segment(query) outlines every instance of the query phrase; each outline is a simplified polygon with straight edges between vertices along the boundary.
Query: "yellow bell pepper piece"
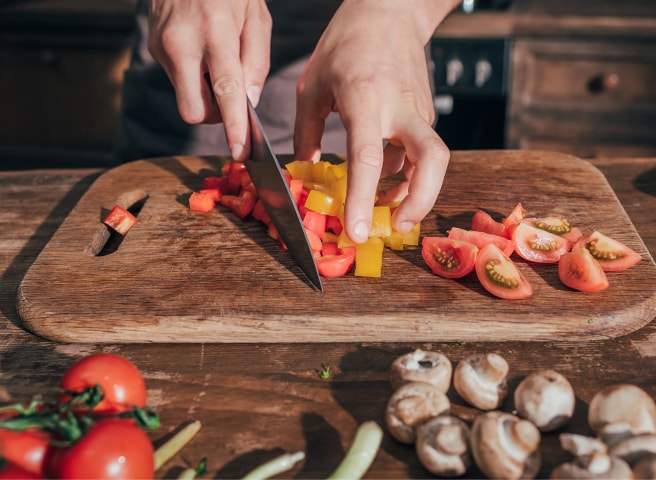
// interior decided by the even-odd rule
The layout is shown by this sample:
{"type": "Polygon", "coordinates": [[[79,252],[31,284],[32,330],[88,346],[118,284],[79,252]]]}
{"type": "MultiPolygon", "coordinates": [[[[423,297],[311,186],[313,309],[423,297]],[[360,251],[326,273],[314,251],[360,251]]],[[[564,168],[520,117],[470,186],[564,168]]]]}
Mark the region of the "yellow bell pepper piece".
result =
{"type": "Polygon", "coordinates": [[[391,209],[387,206],[374,206],[373,211],[371,228],[369,235],[371,237],[381,237],[383,238],[388,237],[392,234],[391,219],[391,209]]]}
{"type": "Polygon", "coordinates": [[[355,269],[354,276],[375,277],[381,277],[384,243],[382,239],[378,237],[371,237],[365,242],[357,245],[355,259],[355,269]]]}
{"type": "Polygon", "coordinates": [[[417,223],[407,232],[403,236],[403,244],[410,246],[418,246],[420,237],[420,223],[417,223]]]}
{"type": "Polygon", "coordinates": [[[314,189],[315,190],[310,190],[304,206],[308,209],[323,214],[335,216],[339,214],[342,207],[336,200],[334,197],[322,191],[314,189]]]}
{"type": "Polygon", "coordinates": [[[400,251],[404,249],[404,245],[403,241],[404,235],[396,231],[392,231],[391,235],[387,236],[388,237],[383,238],[385,246],[394,250],[400,251]]]}
{"type": "Polygon", "coordinates": [[[306,160],[293,160],[285,165],[286,170],[290,173],[293,179],[299,179],[305,181],[313,181],[312,172],[313,166],[313,162],[306,160]]]}
{"type": "Polygon", "coordinates": [[[346,198],[347,186],[347,176],[345,175],[335,180],[330,186],[331,192],[333,196],[336,200],[342,204],[344,204],[346,198]]]}

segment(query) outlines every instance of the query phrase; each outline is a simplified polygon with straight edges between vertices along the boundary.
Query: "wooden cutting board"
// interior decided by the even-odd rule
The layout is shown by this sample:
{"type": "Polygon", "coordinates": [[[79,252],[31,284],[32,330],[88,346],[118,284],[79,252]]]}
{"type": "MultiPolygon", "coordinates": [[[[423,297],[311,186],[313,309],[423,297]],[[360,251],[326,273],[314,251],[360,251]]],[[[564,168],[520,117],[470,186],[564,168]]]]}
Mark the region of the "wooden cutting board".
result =
{"type": "Polygon", "coordinates": [[[451,226],[468,228],[475,209],[484,209],[500,220],[520,201],[531,215],[561,214],[585,232],[598,230],[625,243],[642,255],[643,261],[627,271],[609,274],[610,288],[595,294],[572,291],[559,282],[556,265],[529,264],[512,256],[535,289],[533,298],[513,302],[492,297],[481,287],[474,274],[460,280],[447,280],[429,273],[418,248],[385,252],[381,278],[345,277],[324,280],[324,293],[314,290],[279,244],[267,236],[263,224],[253,219],[239,220],[221,205],[207,214],[188,210],[188,195],[201,187],[204,176],[216,175],[225,159],[192,157],[157,158],[127,163],[102,174],[80,200],[30,268],[18,289],[17,308],[27,330],[56,341],[105,343],[138,342],[298,342],[584,340],[617,337],[639,329],[656,317],[656,265],[604,176],[588,162],[564,154],[524,151],[490,151],[482,152],[454,152],[438,201],[430,215],[422,222],[422,235],[445,235],[451,226]],[[97,255],[106,232],[100,218],[116,203],[132,204],[145,197],[137,223],[112,253],[97,255]]]}

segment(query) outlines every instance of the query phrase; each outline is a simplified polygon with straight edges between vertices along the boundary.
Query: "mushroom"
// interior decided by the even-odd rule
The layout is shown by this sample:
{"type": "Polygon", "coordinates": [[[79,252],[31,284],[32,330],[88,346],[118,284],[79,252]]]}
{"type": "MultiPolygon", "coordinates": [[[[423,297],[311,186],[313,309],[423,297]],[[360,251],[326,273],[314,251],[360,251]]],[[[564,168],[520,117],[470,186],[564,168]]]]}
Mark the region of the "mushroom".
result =
{"type": "Polygon", "coordinates": [[[414,381],[419,381],[429,383],[436,386],[446,394],[450,386],[453,368],[451,363],[445,355],[437,352],[431,352],[418,349],[413,352],[408,353],[397,358],[393,362],[390,369],[390,381],[393,389],[397,388],[403,384],[414,381]]]}
{"type": "Polygon", "coordinates": [[[532,373],[521,381],[514,392],[514,401],[518,416],[533,422],[541,432],[552,431],[566,424],[573,416],[575,405],[575,394],[570,382],[561,374],[554,370],[547,369],[532,373]]]}
{"type": "Polygon", "coordinates": [[[627,479],[634,478],[630,467],[624,460],[609,453],[608,447],[601,439],[577,434],[565,433],[559,437],[562,448],[570,453],[575,457],[572,461],[561,464],[552,471],[550,478],[555,479],[627,479]]]}
{"type": "Polygon", "coordinates": [[[632,435],[638,435],[644,433],[656,434],[656,403],[646,392],[636,385],[628,384],[620,384],[607,387],[596,393],[590,402],[588,414],[588,422],[591,429],[598,434],[613,424],[627,424],[628,428],[632,435]]]}
{"type": "Polygon", "coordinates": [[[497,408],[502,404],[506,397],[508,389],[507,382],[507,377],[509,370],[509,365],[503,357],[494,353],[473,354],[460,361],[456,366],[453,377],[454,388],[461,397],[468,403],[482,410],[492,410],[497,408]]]}
{"type": "Polygon", "coordinates": [[[633,472],[636,479],[652,479],[656,478],[656,454],[651,453],[644,456],[639,459],[633,466],[633,472]]]}
{"type": "Polygon", "coordinates": [[[512,414],[496,410],[486,412],[475,419],[471,429],[470,442],[473,459],[480,469],[488,478],[511,479],[519,479],[534,478],[539,470],[541,462],[539,447],[541,438],[539,430],[532,422],[522,419],[512,414]]]}
{"type": "Polygon", "coordinates": [[[462,476],[471,464],[471,455],[469,445],[469,438],[470,430],[466,423],[453,415],[443,414],[429,420],[418,427],[415,447],[419,460],[426,469],[437,476],[448,477],[462,476]]]}
{"type": "Polygon", "coordinates": [[[385,422],[390,434],[401,443],[414,444],[416,437],[416,428],[422,423],[433,417],[448,412],[450,408],[450,402],[447,396],[436,386],[423,382],[409,382],[396,389],[388,401],[385,416],[385,422]]]}
{"type": "Polygon", "coordinates": [[[656,434],[642,434],[630,437],[629,437],[612,444],[609,448],[610,454],[621,458],[631,465],[635,464],[641,457],[650,454],[656,454],[656,434]]]}

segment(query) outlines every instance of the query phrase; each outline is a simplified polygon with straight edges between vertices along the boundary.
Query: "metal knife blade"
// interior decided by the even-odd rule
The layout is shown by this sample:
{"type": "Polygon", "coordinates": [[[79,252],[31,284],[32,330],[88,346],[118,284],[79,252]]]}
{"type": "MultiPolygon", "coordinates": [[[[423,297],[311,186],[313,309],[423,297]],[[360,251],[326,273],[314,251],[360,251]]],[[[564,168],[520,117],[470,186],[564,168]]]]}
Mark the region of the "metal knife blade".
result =
{"type": "Polygon", "coordinates": [[[253,182],[257,192],[288,251],[301,269],[311,282],[318,290],[323,291],[321,280],[316,264],[298,209],[290,191],[288,184],[282,172],[281,166],[271,146],[253,105],[248,99],[248,105],[251,139],[251,157],[245,161],[245,165],[253,182]]]}

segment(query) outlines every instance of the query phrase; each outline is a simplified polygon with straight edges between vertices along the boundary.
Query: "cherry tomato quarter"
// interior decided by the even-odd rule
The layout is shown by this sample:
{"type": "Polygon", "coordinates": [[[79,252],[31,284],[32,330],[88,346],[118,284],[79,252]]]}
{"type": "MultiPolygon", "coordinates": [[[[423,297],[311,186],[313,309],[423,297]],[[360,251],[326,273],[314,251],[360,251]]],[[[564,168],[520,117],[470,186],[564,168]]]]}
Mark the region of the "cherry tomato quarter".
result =
{"type": "Polygon", "coordinates": [[[467,230],[456,227],[449,229],[448,238],[466,241],[475,244],[480,249],[489,243],[494,243],[503,251],[506,256],[510,257],[514,251],[514,244],[512,240],[505,237],[481,231],[467,230]]]}
{"type": "Polygon", "coordinates": [[[627,269],[636,264],[642,260],[641,256],[636,252],[621,242],[605,235],[595,230],[594,232],[581,240],[586,248],[597,261],[603,270],[607,272],[620,271],[627,269]]]}
{"type": "Polygon", "coordinates": [[[608,288],[609,284],[607,277],[601,266],[586,247],[581,243],[577,243],[571,251],[562,256],[558,263],[558,272],[559,278],[563,284],[573,289],[585,292],[596,292],[608,288]]]}
{"type": "Polygon", "coordinates": [[[530,297],[533,293],[533,289],[531,285],[514,263],[494,244],[490,243],[481,249],[478,254],[475,267],[477,276],[481,284],[488,292],[497,297],[505,299],[522,299],[530,297]]]}
{"type": "Polygon", "coordinates": [[[113,414],[128,411],[135,406],[141,408],[146,406],[147,395],[145,382],[137,367],[126,358],[112,353],[100,353],[87,356],[74,363],[65,373],[59,383],[62,389],[78,392],[96,385],[100,386],[104,394],[103,400],[94,408],[94,412],[100,414],[113,414]]]}
{"type": "Polygon", "coordinates": [[[512,239],[515,245],[515,252],[520,256],[528,261],[540,263],[556,263],[562,255],[570,250],[571,244],[568,240],[560,236],[530,225],[527,223],[521,222],[511,227],[512,235],[512,239]]]}
{"type": "Polygon", "coordinates": [[[473,271],[478,251],[478,247],[472,243],[460,240],[452,239],[445,237],[424,237],[422,241],[422,257],[430,269],[434,274],[447,278],[461,278],[473,271]]]}
{"type": "Polygon", "coordinates": [[[504,237],[509,238],[509,234],[507,232],[507,227],[493,219],[491,215],[483,210],[477,210],[474,214],[472,218],[471,230],[484,232],[504,237]]]}
{"type": "Polygon", "coordinates": [[[72,446],[60,449],[53,455],[51,467],[54,478],[61,479],[154,479],[154,448],[147,434],[139,427],[131,421],[115,418],[107,418],[97,422],[81,439],[72,446]]]}

